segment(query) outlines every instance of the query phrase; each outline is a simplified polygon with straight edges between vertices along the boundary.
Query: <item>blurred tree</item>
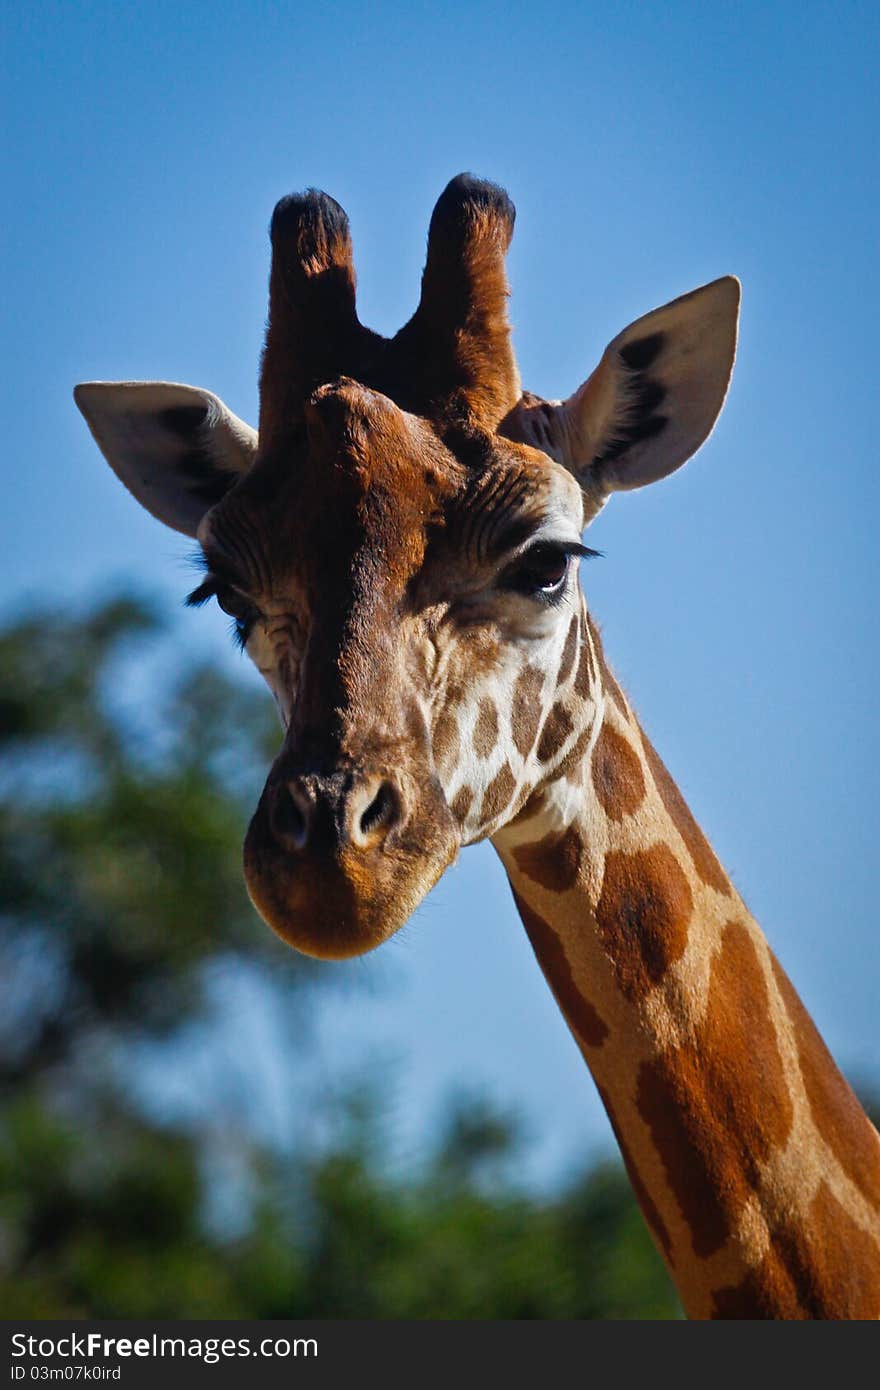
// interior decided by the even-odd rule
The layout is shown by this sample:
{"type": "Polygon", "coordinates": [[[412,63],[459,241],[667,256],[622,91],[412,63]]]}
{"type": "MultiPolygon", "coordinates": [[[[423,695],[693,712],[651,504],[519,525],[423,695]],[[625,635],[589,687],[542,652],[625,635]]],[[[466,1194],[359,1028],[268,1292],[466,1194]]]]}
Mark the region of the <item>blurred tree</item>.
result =
{"type": "Polygon", "coordinates": [[[234,1135],[234,1173],[216,1172],[216,1131],[194,1104],[185,1123],[157,1122],[133,1073],[134,1048],[148,1041],[174,1062],[195,1019],[221,1029],[210,987],[219,963],[255,973],[261,991],[283,1002],[285,1016],[303,1017],[317,981],[341,978],[283,948],[258,922],[247,900],[240,869],[241,835],[278,733],[268,700],[212,668],[190,666],[172,680],[160,679],[162,637],[148,605],[131,599],[103,605],[84,617],[40,612],[0,634],[0,962],[5,995],[0,1017],[0,1304],[6,1317],[150,1317],[577,1318],[677,1316],[678,1304],[618,1164],[600,1165],[551,1198],[538,1200],[515,1182],[523,1143],[515,1120],[472,1096],[454,1103],[432,1152],[417,1172],[400,1175],[381,1136],[381,1115],[368,1087],[359,1089],[334,1142],[320,1150],[270,1151],[241,1125],[234,1135]],[[227,1190],[227,1220],[217,1218],[217,1185],[227,1190]]]}
{"type": "Polygon", "coordinates": [[[11,1003],[0,1022],[1,1082],[15,1082],[69,1060],[71,1049],[93,1033],[164,1033],[200,1007],[205,963],[224,953],[243,954],[293,985],[310,973],[310,963],[283,949],[261,928],[247,899],[240,868],[241,834],[253,790],[240,771],[249,768],[251,783],[258,778],[274,733],[271,707],[214,669],[188,669],[158,709],[144,662],[160,633],[148,606],[131,600],[105,605],[82,620],[42,613],[0,636],[3,695],[0,704],[1,955],[11,1003]],[[141,679],[148,715],[119,708],[118,692],[141,679]]]}

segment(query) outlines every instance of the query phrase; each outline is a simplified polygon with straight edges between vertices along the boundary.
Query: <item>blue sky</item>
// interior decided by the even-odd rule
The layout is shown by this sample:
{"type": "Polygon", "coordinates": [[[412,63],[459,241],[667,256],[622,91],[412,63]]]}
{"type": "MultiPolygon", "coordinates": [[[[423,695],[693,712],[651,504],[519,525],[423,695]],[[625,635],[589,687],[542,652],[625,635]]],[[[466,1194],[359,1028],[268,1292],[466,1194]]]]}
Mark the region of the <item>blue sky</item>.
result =
{"type": "MultiPolygon", "coordinates": [[[[733,387],[720,425],[700,457],[665,484],[614,500],[589,533],[606,556],[584,578],[611,659],[666,760],[845,1068],[880,1077],[876,1014],[880,951],[875,923],[878,645],[876,424],[878,9],[870,4],[334,4],[32,4],[5,6],[4,223],[8,336],[2,354],[7,477],[0,570],[3,612],[14,613],[30,598],[85,599],[124,584],[154,589],[173,615],[187,586],[186,544],[140,511],[104,465],[70,399],[77,379],[157,377],[208,386],[255,423],[257,363],[265,317],[269,214],[280,194],[312,184],[328,189],[352,218],[364,321],[391,333],[415,307],[430,207],[451,175],[465,168],[505,184],[519,208],[510,264],[516,344],[526,385],[549,396],[564,395],[588,374],[609,338],[645,310],[728,271],[743,279],[742,337],[733,387]]],[[[364,993],[326,1011],[319,1030],[328,1078],[373,1047],[387,1060],[391,1108],[404,1147],[448,1085],[487,1083],[504,1102],[524,1105],[538,1139],[532,1171],[542,1181],[608,1137],[597,1099],[533,961],[491,849],[468,851],[400,938],[361,966],[364,993]]],[[[204,613],[178,616],[180,638],[231,660],[223,620],[204,613]]],[[[240,1064],[270,1044],[255,1021],[240,1064]]]]}

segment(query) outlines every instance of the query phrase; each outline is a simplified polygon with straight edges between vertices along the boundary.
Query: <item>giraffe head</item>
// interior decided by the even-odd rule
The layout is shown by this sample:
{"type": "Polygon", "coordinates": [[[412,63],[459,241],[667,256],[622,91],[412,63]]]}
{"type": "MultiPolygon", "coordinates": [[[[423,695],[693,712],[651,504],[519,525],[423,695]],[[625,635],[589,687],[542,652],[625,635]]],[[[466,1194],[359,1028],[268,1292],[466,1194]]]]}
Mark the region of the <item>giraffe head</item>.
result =
{"type": "Polygon", "coordinates": [[[706,439],[722,405],[734,356],[739,287],[731,277],[717,281],[641,318],[612,341],[592,376],[565,401],[547,402],[521,391],[507,320],[505,260],[515,213],[502,189],[461,175],[445,189],[432,216],[419,307],[393,340],[381,339],[358,322],[348,220],[333,199],[315,191],[282,200],[273,214],[269,320],[261,373],[259,432],[254,432],[207,391],[165,383],[91,383],[76,388],[76,400],[109,464],[137,499],[159,520],[199,540],[208,572],[190,601],[216,600],[234,619],[240,640],[273,692],[286,732],[245,840],[245,871],[250,894],[265,920],[292,945],[315,956],[342,957],[373,948],[401,926],[464,844],[496,833],[550,776],[590,713],[572,713],[571,700],[589,704],[589,690],[577,686],[577,566],[583,529],[613,491],[644,485],[677,469],[706,439]]]}

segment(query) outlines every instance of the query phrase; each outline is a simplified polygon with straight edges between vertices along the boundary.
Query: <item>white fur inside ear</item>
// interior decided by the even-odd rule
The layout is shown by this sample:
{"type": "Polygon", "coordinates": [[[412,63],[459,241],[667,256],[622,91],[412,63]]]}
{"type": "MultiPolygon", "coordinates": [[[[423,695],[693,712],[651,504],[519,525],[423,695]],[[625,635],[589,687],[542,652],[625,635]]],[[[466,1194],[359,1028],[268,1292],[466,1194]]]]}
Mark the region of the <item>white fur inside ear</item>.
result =
{"type": "Polygon", "coordinates": [[[690,458],[709,436],[724,403],[735,359],[740,295],[739,280],[728,275],[639,318],[610,343],[594,375],[564,403],[565,429],[572,457],[567,460],[587,490],[605,496],[614,491],[638,488],[668,475],[690,458]]]}
{"type": "Polygon", "coordinates": [[[253,464],[257,448],[257,432],[231,412],[219,398],[205,389],[176,383],[156,382],[93,382],[77,385],[73,395],[98,445],[114,472],[142,505],[160,521],[193,538],[203,516],[253,464]]]}

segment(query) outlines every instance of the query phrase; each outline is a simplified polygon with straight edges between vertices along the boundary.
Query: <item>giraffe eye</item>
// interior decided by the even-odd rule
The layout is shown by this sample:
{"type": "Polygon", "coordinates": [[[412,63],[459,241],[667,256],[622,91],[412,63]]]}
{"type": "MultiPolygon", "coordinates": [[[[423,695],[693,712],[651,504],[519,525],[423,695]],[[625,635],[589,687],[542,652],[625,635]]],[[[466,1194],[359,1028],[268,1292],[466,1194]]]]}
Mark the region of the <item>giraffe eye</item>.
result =
{"type": "Polygon", "coordinates": [[[526,552],[506,574],[504,582],[505,587],[525,595],[550,601],[559,596],[564,588],[571,564],[571,555],[569,551],[557,545],[545,543],[534,546],[526,552]]]}
{"type": "Polygon", "coordinates": [[[230,587],[217,587],[215,595],[219,608],[234,620],[232,634],[235,641],[241,648],[245,647],[255,622],[259,616],[258,610],[245,596],[230,587]]]}
{"type": "Polygon", "coordinates": [[[230,585],[219,580],[213,573],[209,572],[203,582],[185,599],[189,607],[199,607],[208,602],[211,598],[215,598],[221,610],[234,619],[233,636],[238,645],[244,648],[254,624],[260,617],[259,611],[248,598],[230,585]]]}
{"type": "Polygon", "coordinates": [[[215,594],[218,605],[223,612],[237,620],[243,620],[254,613],[253,605],[242,595],[230,588],[223,587],[217,589],[215,594]]]}

